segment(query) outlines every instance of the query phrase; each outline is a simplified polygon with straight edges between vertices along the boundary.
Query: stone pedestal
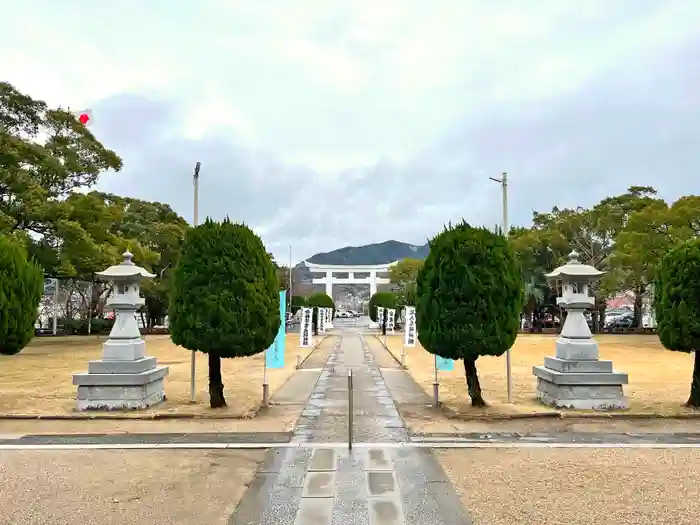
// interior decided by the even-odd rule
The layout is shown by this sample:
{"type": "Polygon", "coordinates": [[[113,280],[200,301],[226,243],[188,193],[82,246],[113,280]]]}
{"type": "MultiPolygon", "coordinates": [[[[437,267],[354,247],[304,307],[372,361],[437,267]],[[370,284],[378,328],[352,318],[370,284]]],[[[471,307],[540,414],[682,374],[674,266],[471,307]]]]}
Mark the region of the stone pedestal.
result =
{"type": "Polygon", "coordinates": [[[563,336],[565,330],[562,330],[562,336],[556,342],[556,357],[545,357],[544,366],[535,366],[532,371],[537,378],[536,396],[544,404],[558,408],[607,410],[628,408],[628,402],[623,393],[623,385],[628,383],[628,376],[613,369],[612,361],[599,360],[598,343],[591,337],[583,316],[583,311],[570,311],[566,323],[570,327],[581,327],[579,316],[583,319],[585,330],[580,329],[583,334],[577,338],[563,336]]]}
{"type": "Polygon", "coordinates": [[[88,362],[88,373],[73,374],[73,384],[77,386],[77,411],[96,410],[144,409],[165,400],[164,379],[169,372],[168,366],[157,366],[156,358],[144,356],[145,342],[140,338],[132,340],[109,340],[104,344],[103,359],[88,362]]]}

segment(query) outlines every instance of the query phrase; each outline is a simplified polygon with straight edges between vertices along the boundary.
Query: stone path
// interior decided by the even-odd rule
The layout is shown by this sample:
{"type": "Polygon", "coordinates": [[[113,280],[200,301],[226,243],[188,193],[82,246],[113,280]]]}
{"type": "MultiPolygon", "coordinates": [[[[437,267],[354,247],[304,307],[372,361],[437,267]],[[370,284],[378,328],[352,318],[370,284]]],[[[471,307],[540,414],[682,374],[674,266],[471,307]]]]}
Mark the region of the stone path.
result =
{"type": "Polygon", "coordinates": [[[292,443],[317,444],[315,448],[283,449],[273,450],[229,522],[230,525],[401,525],[462,525],[471,523],[463,512],[459,500],[441,468],[428,450],[414,448],[363,447],[351,450],[323,447],[323,443],[335,443],[347,440],[348,422],[348,403],[347,384],[348,370],[352,370],[355,391],[354,400],[354,435],[357,442],[396,443],[408,442],[409,437],[380,371],[375,362],[375,357],[360,334],[345,333],[340,336],[313,389],[292,437],[292,443]]]}

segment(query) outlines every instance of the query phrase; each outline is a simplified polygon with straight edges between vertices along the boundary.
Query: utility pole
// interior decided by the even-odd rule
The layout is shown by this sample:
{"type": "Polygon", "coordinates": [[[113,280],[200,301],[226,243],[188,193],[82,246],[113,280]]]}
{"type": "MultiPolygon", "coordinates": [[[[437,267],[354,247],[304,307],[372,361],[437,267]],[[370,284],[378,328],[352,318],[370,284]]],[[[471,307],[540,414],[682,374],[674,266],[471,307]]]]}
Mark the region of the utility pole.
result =
{"type": "MultiPolygon", "coordinates": [[[[508,212],[508,180],[507,173],[503,171],[501,178],[489,177],[492,180],[500,184],[502,189],[502,233],[507,238],[509,233],[508,212]]],[[[508,403],[512,403],[512,382],[511,359],[511,351],[509,348],[506,353],[507,383],[507,399],[508,403]]]]}
{"type": "MultiPolygon", "coordinates": [[[[290,244],[289,251],[289,270],[288,281],[289,281],[288,285],[289,289],[288,294],[288,306],[287,311],[289,315],[293,314],[292,309],[292,278],[293,280],[292,273],[292,247],[290,244]]],[[[285,327],[287,326],[285,318],[285,327]]]]}
{"type": "MultiPolygon", "coordinates": [[[[199,174],[201,166],[201,162],[197,161],[195,165],[193,179],[194,190],[193,217],[193,225],[198,227],[198,209],[199,187],[199,174]]],[[[196,351],[193,350],[191,357],[191,396],[190,403],[196,403],[196,351]]]]}

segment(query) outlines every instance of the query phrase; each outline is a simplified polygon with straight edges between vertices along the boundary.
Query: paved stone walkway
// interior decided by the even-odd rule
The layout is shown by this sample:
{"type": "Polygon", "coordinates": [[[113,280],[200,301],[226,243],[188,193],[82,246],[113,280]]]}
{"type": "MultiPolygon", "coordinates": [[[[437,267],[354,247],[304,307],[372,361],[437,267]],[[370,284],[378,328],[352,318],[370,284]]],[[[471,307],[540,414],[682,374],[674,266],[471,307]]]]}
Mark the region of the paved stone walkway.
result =
{"type": "Polygon", "coordinates": [[[360,334],[345,332],[338,340],[311,394],[294,432],[292,442],[319,444],[313,448],[272,450],[230,521],[229,525],[426,525],[459,525],[470,524],[451,485],[429,451],[415,448],[382,448],[362,447],[351,451],[335,448],[324,448],[323,443],[347,441],[348,421],[348,403],[347,384],[348,370],[352,370],[354,385],[354,435],[357,442],[396,443],[407,442],[409,437],[371,351],[360,334]]]}

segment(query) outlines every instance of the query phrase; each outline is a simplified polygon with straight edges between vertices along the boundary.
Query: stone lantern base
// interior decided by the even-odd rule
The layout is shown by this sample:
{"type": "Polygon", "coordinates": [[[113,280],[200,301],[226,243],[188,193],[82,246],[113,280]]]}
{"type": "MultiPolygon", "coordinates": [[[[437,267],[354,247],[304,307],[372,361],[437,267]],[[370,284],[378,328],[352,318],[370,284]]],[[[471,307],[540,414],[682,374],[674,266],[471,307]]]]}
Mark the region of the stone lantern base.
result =
{"type": "Polygon", "coordinates": [[[628,374],[614,371],[612,361],[598,359],[598,345],[593,339],[575,340],[560,338],[557,342],[557,357],[545,357],[544,366],[533,366],[533,372],[537,379],[536,398],[545,404],[557,408],[607,410],[624,409],[628,408],[628,402],[623,393],[623,385],[628,383],[628,374]]]}
{"type": "Polygon", "coordinates": [[[88,373],[73,374],[73,384],[78,386],[76,407],[77,411],[102,410],[144,409],[165,400],[164,379],[169,372],[168,366],[157,366],[156,358],[145,356],[145,342],[142,338],[126,340],[109,340],[104,343],[103,359],[88,362],[88,373]]]}

